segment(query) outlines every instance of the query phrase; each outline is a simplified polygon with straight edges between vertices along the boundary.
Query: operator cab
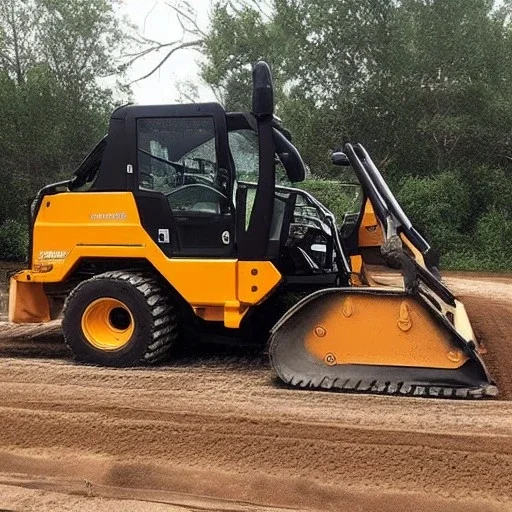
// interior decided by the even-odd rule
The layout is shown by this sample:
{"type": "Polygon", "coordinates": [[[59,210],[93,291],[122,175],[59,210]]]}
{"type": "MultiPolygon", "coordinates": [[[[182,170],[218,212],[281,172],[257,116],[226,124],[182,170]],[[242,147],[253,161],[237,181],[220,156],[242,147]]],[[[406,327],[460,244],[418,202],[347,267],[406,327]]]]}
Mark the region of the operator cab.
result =
{"type": "Polygon", "coordinates": [[[208,258],[233,258],[252,261],[271,260],[288,282],[300,286],[323,286],[339,282],[339,274],[347,275],[347,265],[341,265],[334,241],[336,230],[334,219],[329,219],[329,212],[309,194],[289,185],[305,180],[305,166],[299,153],[273,114],[272,82],[268,65],[259,62],[254,69],[253,113],[226,113],[220,104],[212,103],[186,105],[122,106],[112,114],[108,134],[75,171],[75,177],[66,187],[73,192],[129,191],[133,192],[143,227],[167,257],[208,258]]]}

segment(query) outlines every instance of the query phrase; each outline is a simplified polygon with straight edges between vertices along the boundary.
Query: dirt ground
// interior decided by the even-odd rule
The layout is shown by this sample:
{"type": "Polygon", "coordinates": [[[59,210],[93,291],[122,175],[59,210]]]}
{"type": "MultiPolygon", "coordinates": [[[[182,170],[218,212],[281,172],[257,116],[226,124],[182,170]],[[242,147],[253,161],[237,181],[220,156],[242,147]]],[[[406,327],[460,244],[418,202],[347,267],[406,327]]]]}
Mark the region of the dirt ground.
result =
{"type": "Polygon", "coordinates": [[[488,349],[487,364],[500,389],[500,400],[458,401],[403,398],[288,390],[275,384],[265,356],[254,350],[224,347],[221,351],[198,347],[193,354],[185,353],[169,365],[157,368],[117,370],[74,365],[63,345],[58,324],[21,331],[5,325],[0,327],[0,510],[92,510],[249,511],[316,510],[339,511],[512,511],[512,277],[450,274],[445,281],[464,302],[475,329],[488,349]]]}

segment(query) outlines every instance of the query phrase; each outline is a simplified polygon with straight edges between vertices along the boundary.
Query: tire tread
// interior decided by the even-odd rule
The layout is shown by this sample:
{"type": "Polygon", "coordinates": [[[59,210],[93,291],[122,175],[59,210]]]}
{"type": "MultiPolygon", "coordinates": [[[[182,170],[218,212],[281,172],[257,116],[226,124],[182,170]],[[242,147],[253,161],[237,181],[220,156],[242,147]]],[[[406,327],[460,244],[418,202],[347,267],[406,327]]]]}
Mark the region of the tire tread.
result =
{"type": "MultiPolygon", "coordinates": [[[[146,350],[138,364],[155,364],[164,360],[175,343],[178,336],[178,318],[175,306],[170,303],[169,296],[161,279],[149,273],[117,270],[96,275],[89,279],[82,282],[72,290],[66,300],[64,312],[68,303],[74,300],[75,296],[80,293],[81,286],[92,281],[107,280],[129,284],[138,292],[150,311],[152,322],[151,329],[152,335],[147,341],[146,350]]],[[[72,352],[72,347],[64,333],[65,343],[72,352]]]]}

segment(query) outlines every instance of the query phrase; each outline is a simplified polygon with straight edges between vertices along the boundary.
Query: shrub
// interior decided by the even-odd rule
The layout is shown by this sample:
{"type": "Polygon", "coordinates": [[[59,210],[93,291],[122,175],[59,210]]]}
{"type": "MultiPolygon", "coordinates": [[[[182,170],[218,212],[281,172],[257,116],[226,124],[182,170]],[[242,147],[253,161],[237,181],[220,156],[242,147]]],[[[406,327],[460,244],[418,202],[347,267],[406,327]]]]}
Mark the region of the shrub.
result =
{"type": "Polygon", "coordinates": [[[398,196],[415,226],[421,231],[432,246],[440,250],[442,267],[461,270],[498,270],[503,271],[512,270],[512,181],[504,170],[481,167],[446,172],[434,177],[424,178],[409,177],[402,181],[398,196]]]}
{"type": "Polygon", "coordinates": [[[493,210],[507,213],[512,216],[512,174],[510,168],[505,169],[499,168],[491,168],[483,166],[463,168],[460,173],[460,179],[467,184],[471,192],[471,197],[470,208],[472,216],[476,224],[482,215],[493,210]]]}
{"type": "Polygon", "coordinates": [[[503,271],[512,269],[512,215],[508,215],[506,211],[493,209],[482,216],[479,220],[476,228],[475,237],[476,251],[479,258],[479,267],[491,270],[498,270],[503,271]]]}
{"type": "Polygon", "coordinates": [[[455,172],[445,172],[435,177],[423,178],[408,177],[401,182],[397,195],[405,211],[415,226],[425,237],[433,247],[440,250],[442,254],[455,251],[469,244],[472,229],[470,223],[470,194],[469,187],[459,179],[455,172]]]}
{"type": "Polygon", "coordinates": [[[354,186],[347,184],[343,184],[338,181],[330,180],[323,180],[311,179],[298,184],[298,187],[310,193],[325,206],[335,215],[338,225],[342,223],[344,214],[348,212],[355,212],[360,210],[362,198],[362,192],[358,185],[354,186]]]}
{"type": "Polygon", "coordinates": [[[0,259],[8,261],[22,261],[26,259],[28,248],[28,231],[26,223],[11,219],[7,219],[0,227],[0,259]]]}

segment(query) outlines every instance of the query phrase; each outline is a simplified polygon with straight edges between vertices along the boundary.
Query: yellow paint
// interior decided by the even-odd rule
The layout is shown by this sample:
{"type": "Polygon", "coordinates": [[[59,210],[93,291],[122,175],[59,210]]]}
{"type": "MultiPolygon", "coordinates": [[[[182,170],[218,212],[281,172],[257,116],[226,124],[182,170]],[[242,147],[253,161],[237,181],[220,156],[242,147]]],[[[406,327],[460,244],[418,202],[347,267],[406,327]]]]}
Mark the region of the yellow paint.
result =
{"type": "Polygon", "coordinates": [[[414,258],[418,264],[425,268],[426,268],[426,266],[423,255],[410,241],[404,233],[400,233],[400,237],[402,241],[411,252],[412,253],[414,258]]]}
{"type": "Polygon", "coordinates": [[[385,239],[382,227],[375,213],[372,205],[369,199],[367,199],[364,206],[363,215],[358,234],[358,247],[368,247],[381,246],[384,242],[385,239]]]}
{"type": "Polygon", "coordinates": [[[89,304],[82,316],[81,323],[82,330],[87,341],[96,349],[109,352],[119,350],[126,346],[130,341],[135,330],[135,322],[132,314],[128,307],[122,302],[116,299],[108,297],[104,297],[96,300],[89,304]],[[115,315],[118,315],[117,321],[115,315]]]}
{"type": "Polygon", "coordinates": [[[449,334],[432,319],[427,311],[412,299],[404,296],[365,295],[347,294],[333,300],[327,311],[314,320],[310,332],[305,334],[305,345],[308,352],[321,361],[336,361],[336,364],[361,364],[455,369],[461,366],[469,359],[449,340],[449,334]]]}
{"type": "Polygon", "coordinates": [[[255,304],[262,301],[281,279],[281,275],[273,265],[269,265],[266,261],[255,262],[245,261],[238,262],[238,300],[247,304],[255,304]]]}
{"type": "Polygon", "coordinates": [[[350,258],[351,269],[350,282],[352,286],[363,286],[362,275],[363,277],[363,261],[361,255],[351,255],[350,258]]]}
{"type": "Polygon", "coordinates": [[[17,282],[57,283],[66,280],[82,258],[132,258],[147,259],[193,308],[206,307],[224,307],[224,324],[230,327],[238,327],[249,306],[258,304],[281,282],[281,276],[271,262],[240,262],[235,259],[202,259],[168,258],[143,229],[133,195],[129,192],[90,193],[65,193],[44,197],[34,228],[33,255],[33,269],[21,272],[15,276],[17,282]],[[42,266],[52,269],[43,273],[34,272],[42,266]],[[252,269],[258,270],[256,276],[251,273],[252,269]],[[52,260],[52,254],[60,257],[52,260]]]}
{"type": "Polygon", "coordinates": [[[42,323],[50,321],[50,309],[48,299],[41,283],[17,281],[15,278],[11,278],[9,292],[9,307],[8,316],[9,322],[18,323],[42,323]]]}
{"type": "Polygon", "coordinates": [[[226,301],[224,308],[224,323],[225,327],[230,328],[235,328],[235,329],[239,327],[242,319],[249,310],[250,306],[245,304],[241,304],[238,300],[234,301],[226,301]]]}

